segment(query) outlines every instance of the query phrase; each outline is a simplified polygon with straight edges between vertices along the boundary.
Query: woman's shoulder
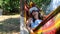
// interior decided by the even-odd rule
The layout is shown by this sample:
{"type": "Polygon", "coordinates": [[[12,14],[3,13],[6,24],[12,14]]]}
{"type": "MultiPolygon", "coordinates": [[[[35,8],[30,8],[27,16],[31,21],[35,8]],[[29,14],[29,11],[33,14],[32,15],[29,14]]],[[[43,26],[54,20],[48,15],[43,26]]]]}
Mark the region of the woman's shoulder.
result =
{"type": "Polygon", "coordinates": [[[32,18],[27,19],[30,20],[32,20],[32,18]]]}
{"type": "Polygon", "coordinates": [[[37,20],[34,22],[40,23],[43,21],[41,20],[37,20]]]}
{"type": "Polygon", "coordinates": [[[35,21],[43,21],[39,19],[38,19],[35,21]]]}
{"type": "Polygon", "coordinates": [[[31,22],[32,18],[30,18],[26,21],[28,22],[31,22]]]}

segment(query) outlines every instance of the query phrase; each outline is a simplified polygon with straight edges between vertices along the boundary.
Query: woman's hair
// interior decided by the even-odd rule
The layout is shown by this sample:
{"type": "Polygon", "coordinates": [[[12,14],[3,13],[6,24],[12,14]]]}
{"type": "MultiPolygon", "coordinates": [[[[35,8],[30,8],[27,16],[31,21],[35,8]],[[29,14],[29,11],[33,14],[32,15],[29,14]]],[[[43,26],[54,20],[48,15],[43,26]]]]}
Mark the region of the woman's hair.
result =
{"type": "MultiPolygon", "coordinates": [[[[38,14],[38,18],[41,20],[43,20],[43,16],[40,15],[42,14],[38,11],[37,10],[38,14]]],[[[31,12],[32,19],[33,17],[33,22],[35,22],[35,20],[36,20],[32,14],[31,12]]]]}

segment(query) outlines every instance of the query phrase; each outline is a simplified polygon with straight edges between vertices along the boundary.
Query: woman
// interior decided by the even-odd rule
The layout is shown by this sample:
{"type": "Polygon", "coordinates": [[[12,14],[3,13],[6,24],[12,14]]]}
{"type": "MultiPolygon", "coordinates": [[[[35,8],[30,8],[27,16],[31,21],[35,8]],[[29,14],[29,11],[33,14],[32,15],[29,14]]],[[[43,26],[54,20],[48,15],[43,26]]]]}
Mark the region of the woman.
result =
{"type": "Polygon", "coordinates": [[[33,33],[33,31],[42,21],[43,20],[41,14],[39,13],[39,9],[37,7],[33,7],[29,9],[31,17],[31,19],[30,17],[27,21],[27,29],[31,32],[33,33]]]}

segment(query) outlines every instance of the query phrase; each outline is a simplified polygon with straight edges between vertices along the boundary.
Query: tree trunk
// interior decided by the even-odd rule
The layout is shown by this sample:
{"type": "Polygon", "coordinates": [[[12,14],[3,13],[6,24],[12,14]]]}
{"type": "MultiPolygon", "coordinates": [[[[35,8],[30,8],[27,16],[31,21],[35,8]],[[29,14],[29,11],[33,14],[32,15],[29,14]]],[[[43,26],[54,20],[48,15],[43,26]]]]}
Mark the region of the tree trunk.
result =
{"type": "Polygon", "coordinates": [[[24,22],[25,17],[23,17],[25,13],[24,10],[24,0],[20,0],[20,10],[23,16],[20,16],[20,34],[29,34],[29,33],[25,26],[25,20],[24,22]]]}

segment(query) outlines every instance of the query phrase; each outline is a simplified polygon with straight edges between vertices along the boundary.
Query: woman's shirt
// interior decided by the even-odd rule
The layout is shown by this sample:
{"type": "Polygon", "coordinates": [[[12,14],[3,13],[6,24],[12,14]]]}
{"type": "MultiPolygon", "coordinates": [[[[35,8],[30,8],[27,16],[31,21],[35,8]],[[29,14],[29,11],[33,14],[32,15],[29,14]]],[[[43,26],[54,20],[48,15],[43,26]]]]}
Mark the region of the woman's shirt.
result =
{"type": "Polygon", "coordinates": [[[34,23],[32,18],[31,23],[31,28],[35,28],[43,21],[38,19],[37,21],[36,19],[34,23]]]}

